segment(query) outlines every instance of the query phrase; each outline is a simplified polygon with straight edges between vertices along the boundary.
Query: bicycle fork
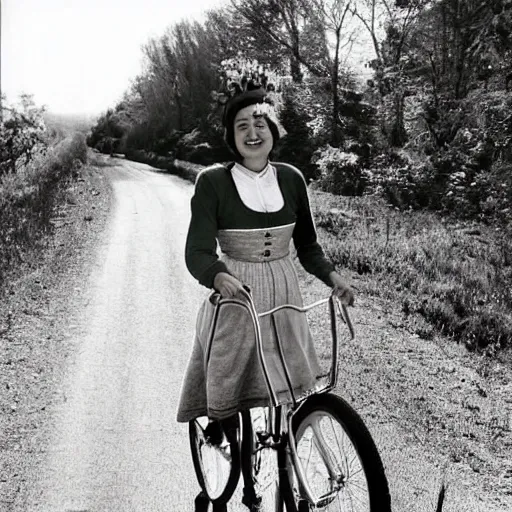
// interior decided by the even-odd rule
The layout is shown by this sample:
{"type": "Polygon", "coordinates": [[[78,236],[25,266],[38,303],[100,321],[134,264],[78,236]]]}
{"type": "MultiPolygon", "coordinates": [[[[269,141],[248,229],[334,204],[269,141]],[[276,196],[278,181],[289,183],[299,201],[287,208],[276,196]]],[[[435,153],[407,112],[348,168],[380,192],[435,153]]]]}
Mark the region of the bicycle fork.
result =
{"type": "Polygon", "coordinates": [[[315,418],[306,425],[305,430],[311,433],[308,440],[308,460],[314,446],[319,454],[323,464],[328,473],[331,489],[328,493],[316,498],[313,494],[304,472],[298,452],[294,437],[292,434],[292,424],[290,416],[289,421],[289,428],[290,440],[288,448],[289,455],[293,463],[299,486],[299,491],[302,497],[304,498],[315,507],[320,508],[325,506],[334,500],[345,483],[345,477],[335,458],[329,450],[328,443],[318,425],[318,421],[315,418]]]}

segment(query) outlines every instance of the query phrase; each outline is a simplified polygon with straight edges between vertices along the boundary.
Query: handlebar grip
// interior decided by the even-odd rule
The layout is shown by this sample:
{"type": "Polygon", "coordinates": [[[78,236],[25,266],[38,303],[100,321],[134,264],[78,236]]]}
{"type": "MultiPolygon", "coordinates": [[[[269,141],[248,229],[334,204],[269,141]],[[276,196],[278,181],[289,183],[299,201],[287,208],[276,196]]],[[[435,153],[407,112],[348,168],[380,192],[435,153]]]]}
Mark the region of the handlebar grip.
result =
{"type": "MultiPolygon", "coordinates": [[[[216,306],[221,299],[222,301],[222,298],[221,293],[214,289],[213,288],[212,292],[209,297],[209,300],[212,305],[216,306]]],[[[241,291],[242,295],[243,295],[248,299],[250,298],[251,294],[251,289],[249,285],[243,284],[243,288],[241,291]]]]}
{"type": "Polygon", "coordinates": [[[347,305],[343,304],[341,304],[338,300],[337,302],[338,308],[340,315],[340,316],[346,325],[349,330],[350,336],[352,340],[355,339],[355,331],[349,314],[347,305]]]}

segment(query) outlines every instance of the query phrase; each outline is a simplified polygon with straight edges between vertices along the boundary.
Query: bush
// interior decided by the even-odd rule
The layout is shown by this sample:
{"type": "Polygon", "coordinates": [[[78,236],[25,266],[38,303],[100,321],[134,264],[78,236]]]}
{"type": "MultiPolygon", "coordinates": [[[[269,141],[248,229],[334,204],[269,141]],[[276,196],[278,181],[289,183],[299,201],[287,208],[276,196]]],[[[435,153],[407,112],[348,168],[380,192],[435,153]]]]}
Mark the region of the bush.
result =
{"type": "Polygon", "coordinates": [[[435,175],[435,171],[429,160],[423,161],[415,161],[405,152],[390,151],[374,158],[368,171],[369,181],[369,192],[383,196],[390,205],[403,209],[416,209],[427,208],[436,210],[441,207],[441,198],[444,188],[435,175]]]}
{"type": "Polygon", "coordinates": [[[368,174],[361,168],[359,156],[354,153],[348,153],[328,145],[315,153],[314,161],[318,167],[320,172],[320,177],[318,180],[319,187],[323,190],[337,195],[358,196],[363,194],[368,183],[368,174]]]}
{"type": "Polygon", "coordinates": [[[206,135],[198,129],[195,129],[190,132],[182,136],[178,141],[175,147],[175,155],[177,159],[203,165],[208,165],[229,160],[232,160],[233,156],[223,140],[211,143],[206,141],[206,135]]]}
{"type": "Polygon", "coordinates": [[[99,118],[96,125],[92,128],[87,140],[87,145],[98,150],[103,153],[111,154],[120,150],[123,139],[124,140],[127,129],[121,120],[119,113],[111,109],[110,109],[99,118]]]}
{"type": "Polygon", "coordinates": [[[0,175],[11,172],[15,173],[19,165],[27,165],[38,152],[44,151],[46,144],[45,124],[42,116],[45,109],[36,107],[30,95],[21,95],[20,100],[20,105],[3,107],[5,111],[3,119],[0,125],[0,175]]]}

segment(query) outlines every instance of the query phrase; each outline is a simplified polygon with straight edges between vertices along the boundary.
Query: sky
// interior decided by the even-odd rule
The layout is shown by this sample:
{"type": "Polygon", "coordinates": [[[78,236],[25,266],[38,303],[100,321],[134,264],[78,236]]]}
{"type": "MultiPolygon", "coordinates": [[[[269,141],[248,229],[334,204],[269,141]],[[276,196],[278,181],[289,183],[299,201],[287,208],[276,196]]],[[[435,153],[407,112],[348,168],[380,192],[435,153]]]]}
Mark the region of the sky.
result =
{"type": "Polygon", "coordinates": [[[45,105],[50,112],[61,114],[78,114],[97,115],[115,105],[129,87],[131,81],[142,69],[142,55],[141,46],[152,38],[163,35],[167,27],[182,19],[196,19],[201,21],[204,10],[224,5],[224,0],[1,0],[2,18],[1,78],[2,82],[2,93],[6,95],[8,102],[16,102],[20,93],[32,94],[37,105],[45,105]]]}

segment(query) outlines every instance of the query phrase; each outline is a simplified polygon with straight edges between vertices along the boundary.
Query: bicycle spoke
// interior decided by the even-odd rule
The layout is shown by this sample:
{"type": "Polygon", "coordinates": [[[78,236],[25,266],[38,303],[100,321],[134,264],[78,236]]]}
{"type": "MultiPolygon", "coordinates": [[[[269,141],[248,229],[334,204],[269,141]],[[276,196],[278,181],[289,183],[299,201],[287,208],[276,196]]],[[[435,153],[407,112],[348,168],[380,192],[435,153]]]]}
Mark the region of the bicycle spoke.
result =
{"type": "MultiPolygon", "coordinates": [[[[364,471],[356,449],[338,421],[326,412],[320,411],[310,414],[297,433],[297,452],[305,480],[316,502],[325,498],[324,506],[320,510],[347,512],[370,511],[368,488],[364,471]]],[[[292,487],[295,495],[299,497],[299,484],[296,476],[292,474],[293,482],[292,487]]]]}
{"type": "Polygon", "coordinates": [[[277,461],[277,451],[273,448],[264,446],[259,442],[258,434],[266,439],[271,432],[270,426],[274,419],[274,415],[267,409],[257,408],[250,411],[253,430],[253,452],[252,459],[254,490],[256,494],[261,500],[261,509],[267,511],[274,511],[278,509],[279,498],[278,487],[279,477],[277,461]]]}
{"type": "Polygon", "coordinates": [[[205,428],[199,420],[195,420],[192,425],[194,436],[193,447],[198,467],[206,493],[211,500],[215,500],[219,499],[226,494],[226,490],[230,481],[233,477],[233,471],[238,471],[238,469],[233,469],[233,460],[232,445],[224,434],[221,444],[218,445],[208,442],[205,435],[205,428]]]}

